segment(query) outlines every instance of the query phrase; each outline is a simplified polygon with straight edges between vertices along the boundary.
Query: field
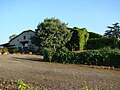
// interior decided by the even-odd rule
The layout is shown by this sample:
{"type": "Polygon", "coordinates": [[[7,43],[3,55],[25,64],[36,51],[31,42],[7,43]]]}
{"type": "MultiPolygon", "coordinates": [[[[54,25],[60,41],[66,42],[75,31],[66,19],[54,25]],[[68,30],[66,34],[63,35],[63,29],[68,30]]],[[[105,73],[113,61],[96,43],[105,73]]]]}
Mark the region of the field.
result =
{"type": "Polygon", "coordinates": [[[98,67],[93,68],[89,66],[78,65],[70,64],[64,64],[54,63],[44,62],[42,59],[43,57],[39,55],[20,55],[14,54],[12,55],[0,55],[0,79],[9,80],[16,80],[20,79],[27,83],[36,87],[36,86],[43,87],[49,90],[78,90],[83,87],[88,86],[93,88],[97,88],[99,90],[111,90],[109,89],[115,90],[119,90],[120,86],[120,71],[114,70],[102,69],[102,67],[96,68],[98,67]]]}

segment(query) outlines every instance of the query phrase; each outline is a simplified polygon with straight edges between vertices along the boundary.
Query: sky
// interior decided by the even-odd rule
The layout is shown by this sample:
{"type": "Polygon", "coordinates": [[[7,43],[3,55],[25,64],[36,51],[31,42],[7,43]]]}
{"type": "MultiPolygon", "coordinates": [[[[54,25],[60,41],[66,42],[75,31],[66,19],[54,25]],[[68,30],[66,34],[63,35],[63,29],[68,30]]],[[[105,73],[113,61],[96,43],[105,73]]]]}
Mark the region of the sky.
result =
{"type": "Polygon", "coordinates": [[[12,34],[17,34],[17,35],[26,30],[33,29],[31,30],[35,30],[36,29],[38,24],[42,22],[45,18],[49,18],[54,17],[59,19],[63,22],[68,23],[68,27],[73,27],[86,28],[89,32],[93,32],[101,34],[104,34],[106,29],[107,29],[107,26],[110,26],[115,23],[118,22],[120,23],[120,0],[0,0],[0,44],[6,43],[9,42],[9,36],[14,35],[12,34]]]}

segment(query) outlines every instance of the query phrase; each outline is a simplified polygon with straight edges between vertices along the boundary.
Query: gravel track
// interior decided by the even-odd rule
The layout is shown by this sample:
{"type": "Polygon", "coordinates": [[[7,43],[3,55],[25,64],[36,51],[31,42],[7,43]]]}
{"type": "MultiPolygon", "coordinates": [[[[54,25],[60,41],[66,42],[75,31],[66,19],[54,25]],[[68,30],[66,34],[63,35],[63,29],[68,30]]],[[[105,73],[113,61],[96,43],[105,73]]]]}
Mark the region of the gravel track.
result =
{"type": "Polygon", "coordinates": [[[120,71],[111,70],[99,69],[93,68],[89,68],[86,66],[77,65],[69,64],[64,64],[54,63],[44,62],[42,59],[43,57],[39,55],[20,55],[15,54],[11,55],[0,55],[0,78],[4,78],[6,80],[13,79],[18,80],[16,79],[21,79],[24,81],[36,86],[41,86],[46,88],[49,90],[78,90],[83,87],[86,86],[92,87],[94,88],[98,88],[98,90],[110,90],[111,87],[112,89],[113,90],[119,90],[120,88],[120,71]]]}

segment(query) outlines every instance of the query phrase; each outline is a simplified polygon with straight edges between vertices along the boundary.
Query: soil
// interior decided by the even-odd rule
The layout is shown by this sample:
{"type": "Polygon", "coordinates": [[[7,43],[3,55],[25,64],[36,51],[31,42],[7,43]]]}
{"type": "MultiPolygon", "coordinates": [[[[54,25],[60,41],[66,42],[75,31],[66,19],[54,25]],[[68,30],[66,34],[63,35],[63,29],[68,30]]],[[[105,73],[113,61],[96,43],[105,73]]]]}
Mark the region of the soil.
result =
{"type": "Polygon", "coordinates": [[[78,90],[83,87],[87,86],[89,87],[96,88],[99,90],[111,90],[109,89],[115,90],[119,90],[120,88],[120,71],[103,69],[93,68],[89,67],[91,66],[86,66],[70,64],[64,64],[54,63],[44,62],[43,60],[43,56],[38,55],[12,54],[8,55],[0,55],[0,78],[4,79],[5,80],[16,80],[20,79],[27,83],[36,87],[37,86],[46,88],[48,90],[78,90]]]}

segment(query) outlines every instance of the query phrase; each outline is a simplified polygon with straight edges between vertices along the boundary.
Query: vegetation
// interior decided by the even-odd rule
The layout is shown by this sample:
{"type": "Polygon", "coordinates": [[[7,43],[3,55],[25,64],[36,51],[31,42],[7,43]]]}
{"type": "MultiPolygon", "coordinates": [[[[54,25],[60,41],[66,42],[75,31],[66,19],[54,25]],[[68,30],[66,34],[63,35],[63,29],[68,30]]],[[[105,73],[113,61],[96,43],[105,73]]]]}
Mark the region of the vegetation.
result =
{"type": "Polygon", "coordinates": [[[89,39],[100,38],[108,38],[106,36],[92,32],[89,32],[89,39]]]}
{"type": "Polygon", "coordinates": [[[92,88],[86,86],[86,87],[81,88],[80,90],[97,90],[92,88]]]}
{"type": "Polygon", "coordinates": [[[117,52],[113,50],[99,50],[99,49],[107,47],[109,47],[113,49],[115,48],[119,48],[119,36],[117,31],[119,31],[119,27],[118,24],[114,24],[111,31],[112,31],[112,33],[110,37],[114,37],[115,38],[111,38],[105,37],[108,35],[106,32],[106,36],[91,32],[88,32],[86,28],[83,28],[81,29],[77,27],[72,28],[68,28],[65,23],[62,23],[59,19],[51,18],[50,19],[46,18],[43,22],[38,25],[36,30],[35,31],[36,35],[35,36],[31,38],[33,44],[37,45],[37,46],[45,48],[43,50],[44,60],[47,61],[52,62],[67,63],[71,63],[92,65],[107,66],[120,67],[120,62],[119,60],[120,56],[120,52],[117,52]],[[86,49],[89,51],[78,53],[74,53],[70,51],[75,51],[84,50],[82,49],[86,49]],[[117,36],[115,33],[113,32],[117,32],[117,36]],[[64,47],[66,46],[67,48],[64,47]]]}
{"type": "Polygon", "coordinates": [[[0,54],[4,54],[4,53],[8,54],[8,48],[4,47],[6,48],[0,48],[0,54]]]}
{"type": "Polygon", "coordinates": [[[75,28],[71,28],[71,32],[73,32],[71,39],[66,45],[67,48],[72,51],[81,50],[85,49],[85,46],[87,41],[89,37],[89,34],[86,28],[83,28],[81,29],[77,27],[73,27],[75,28]]]}
{"type": "MultiPolygon", "coordinates": [[[[0,81],[0,89],[3,90],[48,90],[42,87],[35,87],[35,88],[30,85],[29,85],[25,83],[21,80],[16,80],[18,81],[14,80],[9,80],[7,81],[4,80],[0,81]]],[[[79,89],[82,90],[99,90],[97,88],[93,89],[95,88],[89,87],[86,85],[83,87],[79,89]]],[[[109,87],[111,88],[113,87],[109,87]]],[[[113,89],[111,89],[111,90],[112,90],[113,89]]]]}
{"type": "Polygon", "coordinates": [[[44,58],[45,61],[50,62],[51,62],[53,56],[55,52],[54,50],[49,48],[48,50],[48,48],[44,48],[43,52],[44,58]]]}
{"type": "MultiPolygon", "coordinates": [[[[119,68],[120,68],[120,59],[119,61],[120,55],[120,51],[118,50],[114,50],[107,48],[103,49],[97,50],[89,50],[84,52],[76,53],[70,51],[66,49],[61,49],[51,54],[49,54],[50,60],[50,61],[54,62],[65,63],[80,64],[89,65],[106,66],[114,67],[119,68]]],[[[48,54],[50,52],[49,50],[48,54]]]]}
{"type": "Polygon", "coordinates": [[[11,40],[17,36],[18,35],[14,34],[10,36],[9,39],[10,40],[11,40]]]}
{"type": "Polygon", "coordinates": [[[104,35],[109,37],[112,38],[120,39],[120,28],[119,23],[114,23],[116,24],[111,24],[114,26],[108,26],[106,27],[110,29],[111,30],[106,30],[104,35]]]}
{"type": "Polygon", "coordinates": [[[42,87],[43,88],[35,87],[37,88],[32,87],[27,84],[26,84],[21,80],[16,80],[18,81],[14,80],[10,80],[6,81],[5,80],[1,80],[0,83],[0,90],[46,90],[46,89],[42,87]]]}
{"type": "Polygon", "coordinates": [[[63,48],[55,52],[52,58],[53,63],[54,62],[65,63],[75,63],[74,58],[75,57],[73,52],[69,51],[67,48],[63,47],[63,48]]]}
{"type": "Polygon", "coordinates": [[[93,38],[95,39],[90,39],[88,40],[86,45],[86,49],[90,50],[94,49],[98,49],[106,47],[114,48],[118,48],[119,44],[118,46],[118,40],[114,38],[93,38]]]}
{"type": "Polygon", "coordinates": [[[22,49],[20,48],[8,48],[9,53],[13,54],[14,53],[18,54],[16,53],[22,53],[22,49]]]}
{"type": "Polygon", "coordinates": [[[38,25],[36,30],[35,31],[35,36],[31,38],[33,44],[37,45],[36,46],[49,48],[53,48],[54,50],[63,46],[70,40],[72,33],[71,34],[70,30],[68,30],[67,24],[66,24],[62,22],[58,19],[54,18],[48,18],[44,19],[44,22],[43,22],[38,25]]]}

